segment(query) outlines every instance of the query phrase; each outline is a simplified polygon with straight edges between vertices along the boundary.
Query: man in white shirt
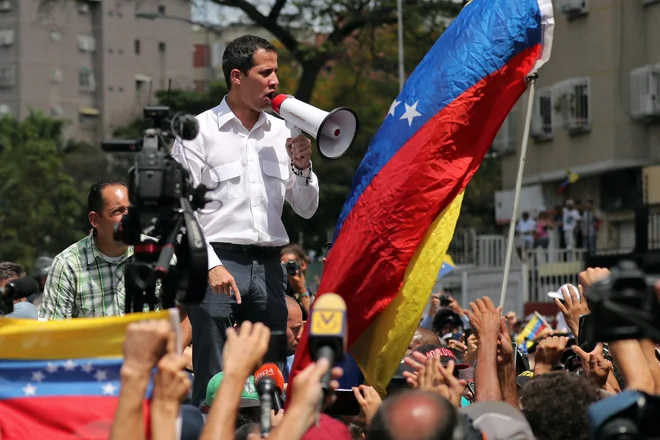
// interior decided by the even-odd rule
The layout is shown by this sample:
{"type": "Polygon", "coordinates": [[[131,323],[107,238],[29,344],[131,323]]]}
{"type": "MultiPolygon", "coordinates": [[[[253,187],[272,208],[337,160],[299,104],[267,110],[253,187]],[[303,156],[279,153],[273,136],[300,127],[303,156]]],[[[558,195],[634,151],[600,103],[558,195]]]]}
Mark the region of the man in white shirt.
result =
{"type": "Polygon", "coordinates": [[[566,205],[563,210],[563,217],[562,221],[566,246],[566,250],[573,250],[575,241],[575,231],[579,221],[581,217],[577,209],[575,208],[573,200],[569,199],[566,201],[566,205]]]}
{"type": "Polygon", "coordinates": [[[193,334],[193,362],[195,377],[191,404],[197,405],[204,401],[208,381],[222,369],[222,351],[227,327],[245,320],[265,323],[272,330],[286,331],[287,309],[285,298],[286,273],[280,261],[280,249],[290,241],[281,219],[284,201],[288,201],[298,215],[309,219],[317,210],[319,198],[318,180],[312,170],[310,141],[303,134],[291,140],[291,133],[283,120],[265,113],[276,93],[279,82],[277,76],[277,51],[267,40],[253,36],[243,36],[230,43],[224,52],[222,65],[229,92],[218,106],[197,116],[201,133],[192,141],[176,140],[171,155],[189,170],[194,184],[204,183],[210,189],[206,196],[212,200],[199,214],[198,218],[208,243],[209,287],[203,303],[188,308],[193,334]]]}

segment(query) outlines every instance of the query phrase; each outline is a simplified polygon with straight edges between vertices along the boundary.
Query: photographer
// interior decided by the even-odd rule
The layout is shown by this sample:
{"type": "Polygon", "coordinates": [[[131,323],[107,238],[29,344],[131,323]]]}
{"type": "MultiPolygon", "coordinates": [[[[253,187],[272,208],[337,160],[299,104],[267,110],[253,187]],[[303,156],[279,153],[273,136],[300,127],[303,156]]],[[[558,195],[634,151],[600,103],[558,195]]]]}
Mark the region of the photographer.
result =
{"type": "Polygon", "coordinates": [[[303,311],[303,320],[306,320],[309,312],[311,301],[311,293],[306,282],[307,256],[299,245],[295,244],[291,244],[284,247],[281,252],[281,261],[284,266],[287,273],[287,277],[288,281],[286,294],[296,299],[303,311]]]}
{"type": "Polygon", "coordinates": [[[219,105],[197,116],[200,133],[191,141],[176,140],[171,155],[188,170],[194,187],[202,183],[208,187],[207,198],[212,199],[198,216],[208,247],[208,291],[202,303],[189,306],[188,310],[193,332],[193,361],[195,373],[192,402],[195,406],[205,399],[206,385],[212,376],[223,369],[222,354],[227,328],[244,321],[261,322],[274,331],[286,330],[287,310],[285,299],[286,275],[279,259],[281,248],[289,242],[281,217],[285,199],[299,216],[310,218],[317,210],[319,198],[318,180],[312,170],[310,140],[301,135],[293,138],[284,121],[265,113],[276,94],[279,82],[276,48],[264,39],[253,36],[243,36],[229,43],[223,55],[222,65],[229,93],[219,105]]]}

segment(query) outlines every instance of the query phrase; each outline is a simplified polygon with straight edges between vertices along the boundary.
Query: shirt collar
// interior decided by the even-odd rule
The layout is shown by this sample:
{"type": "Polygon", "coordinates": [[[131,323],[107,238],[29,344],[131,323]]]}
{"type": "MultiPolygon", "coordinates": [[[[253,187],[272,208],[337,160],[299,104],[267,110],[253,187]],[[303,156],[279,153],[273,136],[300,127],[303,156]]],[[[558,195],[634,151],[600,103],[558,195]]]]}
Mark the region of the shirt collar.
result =
{"type": "MultiPolygon", "coordinates": [[[[218,120],[218,128],[220,129],[230,121],[235,120],[240,124],[241,124],[240,120],[236,116],[229,107],[227,103],[227,95],[225,95],[220,104],[216,108],[216,113],[218,120]]],[[[266,124],[266,129],[270,128],[271,124],[265,112],[261,112],[258,120],[253,129],[254,130],[260,127],[261,125],[266,124]]]]}
{"type": "Polygon", "coordinates": [[[114,264],[119,264],[125,261],[133,255],[133,248],[134,247],[130,246],[120,259],[114,262],[108,262],[103,256],[96,245],[94,237],[94,233],[93,231],[86,237],[85,246],[85,251],[86,255],[87,265],[90,266],[95,263],[97,259],[99,259],[107,263],[114,264]]]}

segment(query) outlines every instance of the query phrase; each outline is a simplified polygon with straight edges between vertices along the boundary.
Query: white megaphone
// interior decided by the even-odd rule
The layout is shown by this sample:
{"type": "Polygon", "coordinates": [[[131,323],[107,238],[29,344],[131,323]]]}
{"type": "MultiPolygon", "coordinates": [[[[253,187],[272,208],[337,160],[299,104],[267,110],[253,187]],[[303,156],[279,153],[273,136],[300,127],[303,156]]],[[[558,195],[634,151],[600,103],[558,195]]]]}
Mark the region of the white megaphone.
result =
{"type": "Polygon", "coordinates": [[[275,113],[282,117],[293,132],[293,136],[297,136],[300,130],[304,131],[314,137],[317,141],[318,148],[323,158],[336,159],[342,156],[351,146],[356,136],[359,124],[357,116],[353,110],[344,107],[338,108],[328,113],[296,99],[292,95],[279,94],[272,101],[272,107],[275,113]]]}

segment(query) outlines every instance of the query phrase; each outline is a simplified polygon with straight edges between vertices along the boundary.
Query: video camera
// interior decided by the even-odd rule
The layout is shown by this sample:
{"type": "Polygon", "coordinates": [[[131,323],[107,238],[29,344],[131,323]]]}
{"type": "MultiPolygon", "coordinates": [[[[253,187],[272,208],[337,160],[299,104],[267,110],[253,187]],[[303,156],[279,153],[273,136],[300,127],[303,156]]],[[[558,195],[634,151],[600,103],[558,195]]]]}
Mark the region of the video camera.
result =
{"type": "Polygon", "coordinates": [[[200,303],[204,297],[207,280],[207,256],[206,243],[201,229],[194,215],[194,211],[202,209],[206,203],[205,195],[208,189],[203,185],[194,188],[188,171],[168,154],[170,140],[178,137],[184,140],[194,140],[199,132],[199,123],[193,115],[177,114],[170,120],[170,108],[165,106],[149,106],[144,108],[144,118],[152,124],[145,130],[141,139],[105,141],[101,143],[102,150],[108,152],[138,152],[135,163],[129,171],[128,187],[129,197],[129,210],[115,229],[114,238],[134,247],[134,257],[127,265],[125,275],[126,297],[126,313],[141,312],[148,306],[149,310],[154,310],[158,301],[163,309],[173,307],[177,301],[184,303],[200,303]],[[146,225],[152,226],[148,237],[142,234],[146,225]],[[156,287],[160,280],[160,291],[157,298],[156,287]]]}
{"type": "Polygon", "coordinates": [[[660,341],[660,304],[653,288],[658,277],[649,276],[639,269],[635,262],[628,260],[621,260],[617,266],[612,267],[610,276],[595,283],[585,292],[593,317],[590,321],[597,324],[589,326],[585,329],[587,341],[608,342],[627,339],[642,339],[646,338],[660,341]]]}

